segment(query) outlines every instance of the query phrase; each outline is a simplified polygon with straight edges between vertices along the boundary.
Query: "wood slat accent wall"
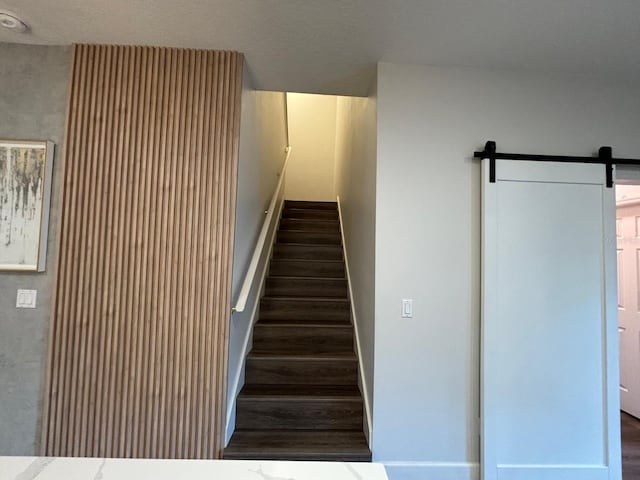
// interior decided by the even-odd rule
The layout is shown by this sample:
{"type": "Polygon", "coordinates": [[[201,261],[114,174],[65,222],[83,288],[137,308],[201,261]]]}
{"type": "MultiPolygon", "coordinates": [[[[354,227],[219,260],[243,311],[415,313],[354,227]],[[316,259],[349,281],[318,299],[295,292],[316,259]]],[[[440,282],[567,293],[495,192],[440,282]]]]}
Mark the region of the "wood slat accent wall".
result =
{"type": "Polygon", "coordinates": [[[65,177],[57,287],[51,324],[48,383],[43,422],[43,451],[44,455],[173,458],[220,458],[223,447],[228,327],[242,73],[241,53],[138,47],[77,45],[74,54],[65,150],[65,177]]]}

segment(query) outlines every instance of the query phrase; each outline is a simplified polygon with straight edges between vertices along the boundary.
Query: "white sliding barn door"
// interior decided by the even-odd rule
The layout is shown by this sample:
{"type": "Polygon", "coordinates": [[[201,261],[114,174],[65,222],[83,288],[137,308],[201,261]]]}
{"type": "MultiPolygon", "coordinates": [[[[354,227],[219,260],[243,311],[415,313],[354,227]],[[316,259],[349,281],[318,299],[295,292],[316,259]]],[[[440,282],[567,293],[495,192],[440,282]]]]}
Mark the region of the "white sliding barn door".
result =
{"type": "Polygon", "coordinates": [[[496,183],[489,183],[489,160],[483,162],[483,255],[482,370],[482,480],[621,480],[619,423],[615,215],[614,189],[605,187],[605,169],[603,165],[497,160],[496,165],[496,183]]]}

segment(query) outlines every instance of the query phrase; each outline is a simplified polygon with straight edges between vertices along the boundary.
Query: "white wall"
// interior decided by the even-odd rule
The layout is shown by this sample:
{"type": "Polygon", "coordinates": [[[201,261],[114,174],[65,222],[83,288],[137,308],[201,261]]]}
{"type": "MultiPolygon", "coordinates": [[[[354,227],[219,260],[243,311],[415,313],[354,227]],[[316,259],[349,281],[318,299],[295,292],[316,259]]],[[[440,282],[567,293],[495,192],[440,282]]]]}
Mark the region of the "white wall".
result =
{"type": "MultiPolygon", "coordinates": [[[[265,217],[265,213],[277,184],[283,165],[287,143],[286,134],[286,121],[285,94],[278,92],[266,92],[253,90],[251,79],[245,67],[242,96],[237,199],[232,282],[232,300],[234,304],[237,299],[265,217]]],[[[251,329],[252,305],[260,294],[260,287],[252,288],[246,311],[231,316],[229,346],[227,408],[231,429],[235,422],[233,412],[236,390],[236,382],[243,383],[244,347],[251,329]]],[[[227,437],[231,433],[228,428],[227,437]]]]}
{"type": "Polygon", "coordinates": [[[292,147],[291,157],[287,168],[286,185],[286,198],[293,200],[328,201],[336,201],[334,183],[335,163],[336,119],[336,97],[332,96],[288,93],[289,142],[292,147]]]}
{"type": "Polygon", "coordinates": [[[613,145],[614,156],[633,157],[640,155],[640,88],[625,84],[607,84],[580,77],[557,77],[475,69],[397,65],[381,63],[378,72],[378,150],[376,195],[375,364],[374,381],[373,460],[386,462],[391,478],[430,478],[453,479],[477,478],[479,393],[480,237],[480,164],[471,158],[474,150],[480,150],[486,140],[496,140],[500,151],[577,155],[591,155],[602,145],[613,145]],[[414,319],[400,319],[401,298],[414,298],[414,319]]]}
{"type": "Polygon", "coordinates": [[[371,421],[373,394],[375,258],[375,222],[376,208],[375,204],[376,162],[376,102],[374,89],[369,98],[349,97],[337,97],[336,133],[336,169],[335,182],[343,225],[344,245],[350,284],[352,304],[361,371],[360,382],[365,399],[367,418],[366,432],[372,427],[371,421]]]}

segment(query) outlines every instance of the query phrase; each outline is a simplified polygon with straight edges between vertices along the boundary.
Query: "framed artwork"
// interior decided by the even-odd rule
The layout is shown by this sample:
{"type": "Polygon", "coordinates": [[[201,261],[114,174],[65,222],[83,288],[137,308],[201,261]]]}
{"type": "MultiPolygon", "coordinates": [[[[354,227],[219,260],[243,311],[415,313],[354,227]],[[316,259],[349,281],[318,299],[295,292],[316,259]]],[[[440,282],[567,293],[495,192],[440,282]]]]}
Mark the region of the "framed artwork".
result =
{"type": "Polygon", "coordinates": [[[54,147],[53,141],[20,141],[0,139],[0,271],[29,271],[40,272],[45,271],[54,147]]]}

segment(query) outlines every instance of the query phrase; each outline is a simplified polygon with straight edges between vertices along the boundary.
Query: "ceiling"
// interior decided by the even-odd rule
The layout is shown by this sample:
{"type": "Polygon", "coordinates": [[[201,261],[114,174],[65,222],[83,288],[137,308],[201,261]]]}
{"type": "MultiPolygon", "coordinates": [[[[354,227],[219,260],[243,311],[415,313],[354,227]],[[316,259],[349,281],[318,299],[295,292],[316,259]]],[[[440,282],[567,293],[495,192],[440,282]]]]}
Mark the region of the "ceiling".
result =
{"type": "Polygon", "coordinates": [[[0,41],[43,44],[98,43],[152,45],[244,51],[256,87],[260,89],[339,94],[366,95],[378,61],[441,65],[471,66],[532,71],[584,74],[640,81],[640,0],[0,0],[0,7],[14,12],[32,26],[31,34],[0,33],[0,41]]]}

